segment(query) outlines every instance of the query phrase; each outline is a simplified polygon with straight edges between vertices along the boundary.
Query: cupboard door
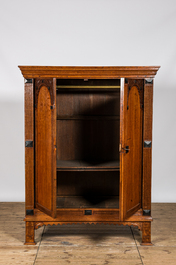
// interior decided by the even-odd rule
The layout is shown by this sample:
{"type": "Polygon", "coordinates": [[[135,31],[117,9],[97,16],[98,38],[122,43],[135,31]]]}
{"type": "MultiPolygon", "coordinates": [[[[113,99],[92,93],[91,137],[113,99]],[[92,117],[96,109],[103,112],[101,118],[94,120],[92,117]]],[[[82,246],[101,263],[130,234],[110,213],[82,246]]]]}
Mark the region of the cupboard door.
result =
{"type": "Polygon", "coordinates": [[[56,98],[56,79],[36,79],[35,82],[35,201],[36,207],[45,213],[53,217],[56,217],[56,104],[55,106],[56,98]]]}
{"type": "Polygon", "coordinates": [[[121,148],[120,152],[121,174],[120,179],[121,177],[120,198],[120,202],[121,220],[125,220],[132,215],[141,208],[141,204],[142,166],[142,134],[143,112],[143,80],[126,79],[122,79],[121,90],[121,101],[120,114],[121,118],[120,139],[121,148]]]}

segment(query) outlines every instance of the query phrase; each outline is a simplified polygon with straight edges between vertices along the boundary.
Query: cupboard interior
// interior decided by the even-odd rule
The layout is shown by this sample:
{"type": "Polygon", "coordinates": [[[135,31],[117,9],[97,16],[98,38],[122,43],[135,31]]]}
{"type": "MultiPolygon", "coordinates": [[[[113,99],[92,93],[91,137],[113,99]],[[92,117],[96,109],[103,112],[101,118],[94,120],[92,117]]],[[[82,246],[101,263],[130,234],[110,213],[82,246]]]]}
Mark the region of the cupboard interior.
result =
{"type": "Polygon", "coordinates": [[[119,208],[119,145],[120,123],[120,80],[77,80],[73,79],[65,80],[57,80],[56,110],[57,116],[56,126],[57,134],[57,208],[119,208]]]}

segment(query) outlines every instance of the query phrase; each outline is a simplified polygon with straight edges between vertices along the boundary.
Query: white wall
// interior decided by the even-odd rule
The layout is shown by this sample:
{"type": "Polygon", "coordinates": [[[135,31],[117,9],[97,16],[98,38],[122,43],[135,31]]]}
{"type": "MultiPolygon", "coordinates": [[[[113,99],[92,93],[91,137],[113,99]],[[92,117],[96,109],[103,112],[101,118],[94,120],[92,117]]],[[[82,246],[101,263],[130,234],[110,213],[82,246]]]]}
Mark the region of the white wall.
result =
{"type": "Polygon", "coordinates": [[[176,96],[176,4],[176,0],[150,0],[146,1],[136,0],[62,0],[5,0],[0,0],[0,201],[24,201],[24,135],[23,78],[17,65],[72,65],[95,66],[151,65],[162,65],[155,79],[154,102],[153,171],[152,197],[154,202],[176,202],[176,176],[175,172],[176,162],[176,106],[175,102],[176,96]]]}

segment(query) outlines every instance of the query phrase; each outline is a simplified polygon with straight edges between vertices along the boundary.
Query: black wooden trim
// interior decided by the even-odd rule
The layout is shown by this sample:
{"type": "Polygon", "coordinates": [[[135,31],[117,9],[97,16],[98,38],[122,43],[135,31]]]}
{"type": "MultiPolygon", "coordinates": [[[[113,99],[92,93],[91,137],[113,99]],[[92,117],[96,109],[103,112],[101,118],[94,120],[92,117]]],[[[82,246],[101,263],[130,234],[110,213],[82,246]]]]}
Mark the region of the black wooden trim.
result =
{"type": "Polygon", "coordinates": [[[146,78],[145,80],[145,84],[153,84],[153,78],[146,78]]]}
{"type": "Polygon", "coordinates": [[[34,210],[33,209],[30,209],[26,210],[26,215],[34,215],[34,210]]]}
{"type": "Polygon", "coordinates": [[[151,216],[151,210],[143,210],[143,215],[146,216],[151,216]]]}
{"type": "Polygon", "coordinates": [[[151,148],[151,141],[146,141],[145,139],[144,143],[144,147],[147,148],[151,148]]]}
{"type": "Polygon", "coordinates": [[[85,215],[92,215],[92,210],[85,210],[85,215]]]}
{"type": "Polygon", "coordinates": [[[25,141],[25,147],[33,147],[33,141],[25,141]]]}
{"type": "Polygon", "coordinates": [[[25,79],[25,83],[32,83],[33,79],[25,79]]]}

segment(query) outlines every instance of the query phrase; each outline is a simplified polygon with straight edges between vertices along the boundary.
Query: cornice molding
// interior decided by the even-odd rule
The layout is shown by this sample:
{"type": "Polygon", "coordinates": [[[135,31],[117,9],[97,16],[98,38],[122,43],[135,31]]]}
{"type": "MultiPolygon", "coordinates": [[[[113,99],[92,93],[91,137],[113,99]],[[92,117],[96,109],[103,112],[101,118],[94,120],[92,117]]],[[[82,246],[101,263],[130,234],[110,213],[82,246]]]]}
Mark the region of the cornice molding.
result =
{"type": "Polygon", "coordinates": [[[20,69],[25,79],[40,78],[47,78],[70,79],[100,79],[98,78],[104,79],[108,79],[129,78],[136,78],[140,79],[147,78],[154,78],[160,66],[93,66],[87,66],[83,67],[77,66],[19,66],[20,69]]]}

